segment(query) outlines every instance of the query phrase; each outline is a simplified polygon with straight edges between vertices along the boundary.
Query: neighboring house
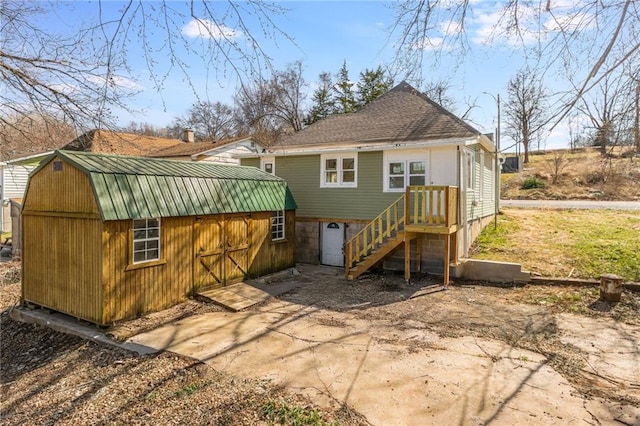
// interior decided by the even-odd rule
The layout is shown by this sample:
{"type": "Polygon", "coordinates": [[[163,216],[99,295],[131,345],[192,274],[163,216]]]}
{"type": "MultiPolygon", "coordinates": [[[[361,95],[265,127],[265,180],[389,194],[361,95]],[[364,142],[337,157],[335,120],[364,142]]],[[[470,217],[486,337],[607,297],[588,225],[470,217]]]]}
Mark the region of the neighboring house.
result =
{"type": "Polygon", "coordinates": [[[146,156],[156,158],[162,158],[176,160],[203,161],[221,164],[240,164],[239,156],[256,154],[262,151],[263,147],[255,142],[252,138],[241,137],[243,138],[231,138],[213,142],[201,142],[185,144],[185,143],[164,148],[146,155],[146,156]]]}
{"type": "Polygon", "coordinates": [[[39,160],[34,162],[33,157],[40,158],[36,155],[27,157],[19,158],[0,163],[0,232],[7,232],[11,231],[12,225],[10,202],[11,199],[18,199],[23,197],[27,182],[29,173],[37,166],[39,160]]]}
{"type": "MultiPolygon", "coordinates": [[[[182,146],[192,146],[196,144],[186,144],[184,140],[160,138],[121,132],[114,132],[96,129],[85,133],[60,148],[61,150],[80,151],[108,154],[135,155],[145,156],[158,150],[182,146]]],[[[11,219],[9,205],[9,198],[22,198],[25,192],[28,175],[44,159],[53,153],[49,151],[13,159],[4,163],[0,163],[0,201],[2,201],[2,208],[0,212],[0,231],[5,232],[11,229],[11,219]]],[[[185,132],[185,139],[190,135],[185,132]]]]}
{"type": "Polygon", "coordinates": [[[221,286],[249,277],[259,276],[294,266],[295,224],[295,202],[284,180],[251,167],[246,167],[64,151],[57,151],[40,164],[30,177],[23,205],[22,297],[25,302],[62,312],[97,324],[104,325],[174,305],[202,288],[221,286]]]}
{"type": "Polygon", "coordinates": [[[448,268],[444,268],[446,256],[455,263],[459,254],[466,256],[471,244],[485,224],[492,218],[496,208],[495,190],[496,174],[494,163],[495,147],[490,139],[404,82],[355,113],[330,116],[276,143],[259,154],[244,155],[240,164],[259,167],[287,180],[297,202],[296,261],[342,266],[347,262],[348,277],[354,278],[382,260],[388,269],[440,271],[448,278],[448,268]],[[363,267],[356,265],[362,260],[363,267]]]}

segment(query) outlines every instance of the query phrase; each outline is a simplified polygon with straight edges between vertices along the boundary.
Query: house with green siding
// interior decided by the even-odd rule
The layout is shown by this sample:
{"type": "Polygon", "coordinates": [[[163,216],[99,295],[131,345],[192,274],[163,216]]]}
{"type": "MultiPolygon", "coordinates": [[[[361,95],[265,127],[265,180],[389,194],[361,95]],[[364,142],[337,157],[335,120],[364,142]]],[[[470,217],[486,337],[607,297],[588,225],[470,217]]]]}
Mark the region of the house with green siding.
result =
{"type": "Polygon", "coordinates": [[[492,218],[497,209],[496,192],[495,147],[490,137],[481,133],[409,85],[405,81],[355,113],[329,116],[280,141],[256,154],[248,154],[241,158],[241,165],[258,167],[285,179],[297,202],[296,229],[296,261],[317,263],[350,268],[373,253],[385,252],[370,264],[383,264],[385,268],[443,272],[446,263],[457,262],[458,256],[466,256],[472,243],[482,229],[492,218]],[[447,206],[455,208],[455,213],[446,214],[444,210],[447,206]],[[360,248],[351,249],[350,242],[356,240],[360,248]],[[413,250],[414,254],[407,256],[406,250],[413,250]],[[405,232],[395,238],[394,232],[405,232]],[[413,228],[408,232],[409,219],[413,228]],[[398,200],[406,194],[406,201],[398,200]],[[410,187],[419,192],[409,192],[410,187]]]}

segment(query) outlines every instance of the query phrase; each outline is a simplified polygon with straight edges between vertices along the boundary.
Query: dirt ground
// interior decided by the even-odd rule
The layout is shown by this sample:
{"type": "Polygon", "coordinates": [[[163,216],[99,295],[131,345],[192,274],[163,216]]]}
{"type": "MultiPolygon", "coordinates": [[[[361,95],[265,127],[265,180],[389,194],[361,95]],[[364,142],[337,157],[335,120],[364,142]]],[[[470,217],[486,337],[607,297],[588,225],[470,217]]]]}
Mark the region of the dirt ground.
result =
{"type": "MultiPolygon", "coordinates": [[[[389,382],[370,392],[373,400],[354,407],[348,396],[356,382],[346,383],[347,397],[327,399],[292,382],[287,384],[247,369],[230,369],[231,364],[247,357],[248,346],[226,354],[225,364],[201,363],[169,353],[150,356],[139,356],[56,333],[44,328],[16,323],[7,317],[6,308],[15,301],[19,286],[5,284],[0,290],[2,305],[2,420],[4,424],[151,423],[268,424],[265,413],[270,401],[311,411],[315,409],[331,424],[387,424],[385,414],[403,402],[384,397],[393,385],[394,368],[417,357],[431,370],[422,380],[415,397],[430,396],[422,414],[436,412],[437,406],[458,407],[474,392],[483,395],[481,408],[469,403],[463,411],[438,413],[461,424],[514,424],[510,419],[524,419],[524,424],[608,424],[639,424],[640,416],[640,294],[624,291],[621,303],[599,302],[597,289],[550,286],[493,286],[476,282],[457,282],[444,292],[437,277],[421,276],[409,284],[395,274],[373,274],[349,283],[337,269],[300,265],[300,288],[238,314],[248,317],[278,312],[293,316],[285,310],[299,305],[311,333],[346,333],[354,327],[368,330],[367,350],[376,346],[393,355],[393,361],[379,367],[389,382]],[[560,383],[566,404],[577,402],[583,409],[574,420],[563,407],[564,400],[546,407],[544,383],[560,383]],[[481,359],[485,381],[468,388],[466,395],[461,395],[465,379],[479,373],[465,368],[467,359],[481,359]],[[520,393],[526,391],[529,399],[527,413],[515,413],[520,393]],[[509,384],[508,389],[495,389],[498,375],[509,384]],[[447,368],[435,367],[445,359],[447,368]]],[[[213,315],[229,315],[214,306],[194,301],[117,327],[107,332],[121,339],[144,332],[213,315]]],[[[429,424],[429,420],[409,412],[395,419],[394,424],[429,424]]],[[[361,378],[369,373],[365,364],[359,364],[361,378]]],[[[313,366],[318,376],[320,369],[332,370],[330,365],[313,366]]],[[[263,348],[272,358],[277,356],[275,348],[263,348]]],[[[321,360],[321,348],[315,345],[312,352],[321,360]]],[[[325,389],[339,388],[337,383],[326,383],[325,389]]],[[[282,370],[294,368],[292,364],[280,364],[282,370]]],[[[353,344],[347,338],[337,346],[353,344]]]]}

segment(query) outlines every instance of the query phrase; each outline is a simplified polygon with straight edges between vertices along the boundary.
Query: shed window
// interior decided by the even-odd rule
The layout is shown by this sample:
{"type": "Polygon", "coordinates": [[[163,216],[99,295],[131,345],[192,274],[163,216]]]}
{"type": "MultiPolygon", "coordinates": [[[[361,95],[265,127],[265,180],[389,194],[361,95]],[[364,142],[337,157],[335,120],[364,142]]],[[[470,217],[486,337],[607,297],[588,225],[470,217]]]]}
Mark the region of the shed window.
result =
{"type": "Polygon", "coordinates": [[[285,214],[284,210],[279,210],[272,213],[271,223],[272,241],[285,240],[285,214]]]}
{"type": "Polygon", "coordinates": [[[159,260],[160,258],[160,218],[152,218],[150,219],[133,219],[133,264],[159,260]]]}

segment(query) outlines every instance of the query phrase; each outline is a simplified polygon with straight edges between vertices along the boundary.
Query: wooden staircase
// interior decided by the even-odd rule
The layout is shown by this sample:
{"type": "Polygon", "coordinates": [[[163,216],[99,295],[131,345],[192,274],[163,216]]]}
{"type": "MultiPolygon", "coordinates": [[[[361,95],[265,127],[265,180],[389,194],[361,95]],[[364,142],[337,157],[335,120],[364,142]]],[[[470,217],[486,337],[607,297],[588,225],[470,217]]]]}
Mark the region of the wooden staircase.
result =
{"type": "MultiPolygon", "coordinates": [[[[410,251],[409,241],[418,237],[417,250],[417,257],[421,258],[421,234],[429,233],[446,234],[444,255],[444,259],[450,259],[450,235],[458,231],[457,218],[458,194],[457,187],[435,186],[409,186],[404,194],[379,215],[365,226],[361,231],[345,244],[345,266],[347,279],[351,280],[355,279],[382,261],[397,248],[401,245],[405,244],[405,277],[409,279],[410,251]]],[[[445,262],[445,284],[448,284],[449,278],[448,262],[445,262]]],[[[454,258],[457,259],[457,252],[454,241],[454,258]]]]}

